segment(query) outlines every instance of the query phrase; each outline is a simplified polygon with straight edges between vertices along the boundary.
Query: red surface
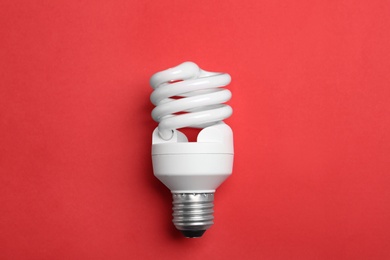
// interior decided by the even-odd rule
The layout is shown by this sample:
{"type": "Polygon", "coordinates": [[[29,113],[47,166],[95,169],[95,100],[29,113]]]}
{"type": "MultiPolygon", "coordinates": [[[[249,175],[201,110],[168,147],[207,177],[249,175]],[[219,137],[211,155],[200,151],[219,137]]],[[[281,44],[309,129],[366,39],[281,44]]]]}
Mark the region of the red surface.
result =
{"type": "Polygon", "coordinates": [[[390,1],[64,1],[2,1],[0,8],[0,259],[303,259],[390,259],[390,1]],[[171,223],[171,194],[152,174],[150,152],[151,132],[156,125],[150,118],[151,111],[149,77],[155,72],[178,64],[186,60],[196,61],[203,69],[229,72],[233,79],[232,85],[234,115],[226,121],[234,128],[236,155],[234,173],[216,193],[215,225],[200,240],[183,239],[171,223]]]}

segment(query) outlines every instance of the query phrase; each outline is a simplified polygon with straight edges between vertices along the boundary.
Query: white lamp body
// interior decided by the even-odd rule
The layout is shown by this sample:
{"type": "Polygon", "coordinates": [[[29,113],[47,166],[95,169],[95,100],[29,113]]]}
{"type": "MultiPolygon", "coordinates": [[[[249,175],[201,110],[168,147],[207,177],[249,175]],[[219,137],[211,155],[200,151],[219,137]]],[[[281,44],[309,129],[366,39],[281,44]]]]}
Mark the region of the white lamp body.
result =
{"type": "Polygon", "coordinates": [[[200,237],[213,223],[213,207],[214,193],[218,186],[232,173],[234,152],[233,145],[233,134],[231,128],[222,121],[232,114],[231,106],[223,104],[231,98],[231,92],[223,87],[230,83],[231,77],[226,73],[209,72],[201,69],[193,62],[185,62],[175,67],[157,73],[152,76],[150,83],[154,90],[151,96],[151,101],[156,106],[152,112],[152,118],[160,124],[154,131],[152,138],[152,158],[154,175],[170,189],[173,195],[173,224],[187,237],[200,237]],[[188,127],[202,128],[195,142],[189,142],[186,136],[176,129],[188,127]]]}

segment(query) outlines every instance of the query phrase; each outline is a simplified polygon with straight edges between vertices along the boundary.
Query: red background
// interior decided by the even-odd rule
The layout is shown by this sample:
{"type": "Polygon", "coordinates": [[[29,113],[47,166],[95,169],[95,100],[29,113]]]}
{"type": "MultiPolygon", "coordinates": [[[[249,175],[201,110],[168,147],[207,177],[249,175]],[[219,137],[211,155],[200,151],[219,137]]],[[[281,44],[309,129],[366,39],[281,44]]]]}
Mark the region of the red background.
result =
{"type": "Polygon", "coordinates": [[[390,259],[390,89],[390,1],[121,1],[30,1],[0,0],[0,259],[238,259],[390,259]],[[151,118],[149,77],[156,72],[187,60],[193,60],[206,70],[229,72],[232,76],[233,116],[227,120],[234,130],[236,155],[233,175],[216,192],[215,225],[200,239],[185,239],[171,224],[171,193],[153,176],[150,155],[151,133],[156,125],[151,118]]]}

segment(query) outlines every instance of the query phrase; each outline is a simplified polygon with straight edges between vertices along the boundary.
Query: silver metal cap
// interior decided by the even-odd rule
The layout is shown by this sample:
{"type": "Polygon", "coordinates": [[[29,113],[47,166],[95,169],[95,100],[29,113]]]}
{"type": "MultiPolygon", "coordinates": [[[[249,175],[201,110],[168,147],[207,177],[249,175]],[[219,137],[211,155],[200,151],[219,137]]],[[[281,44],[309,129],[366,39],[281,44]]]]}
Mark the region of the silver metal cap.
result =
{"type": "Polygon", "coordinates": [[[201,237],[205,231],[211,227],[214,223],[213,221],[214,193],[173,193],[173,222],[177,229],[181,231],[184,236],[192,238],[201,237]]]}

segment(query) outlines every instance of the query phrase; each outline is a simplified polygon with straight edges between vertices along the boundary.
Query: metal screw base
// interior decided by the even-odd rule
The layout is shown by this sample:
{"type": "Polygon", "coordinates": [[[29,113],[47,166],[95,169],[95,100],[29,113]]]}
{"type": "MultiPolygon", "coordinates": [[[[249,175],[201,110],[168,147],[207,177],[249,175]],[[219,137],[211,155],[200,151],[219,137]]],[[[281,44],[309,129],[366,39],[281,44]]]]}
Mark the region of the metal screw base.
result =
{"type": "Polygon", "coordinates": [[[177,229],[181,231],[184,236],[190,238],[201,237],[205,231],[211,227],[214,223],[213,210],[214,193],[173,193],[173,222],[177,229]]]}

